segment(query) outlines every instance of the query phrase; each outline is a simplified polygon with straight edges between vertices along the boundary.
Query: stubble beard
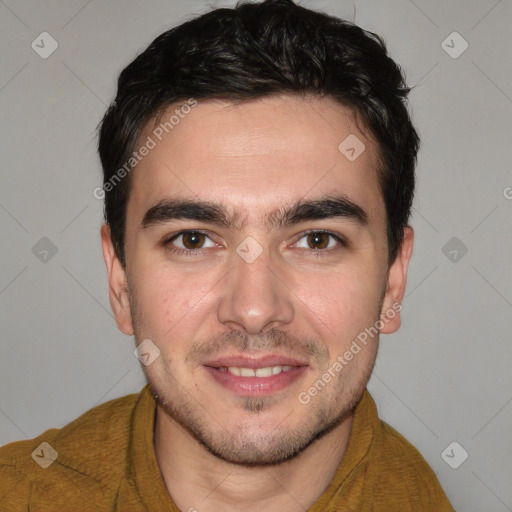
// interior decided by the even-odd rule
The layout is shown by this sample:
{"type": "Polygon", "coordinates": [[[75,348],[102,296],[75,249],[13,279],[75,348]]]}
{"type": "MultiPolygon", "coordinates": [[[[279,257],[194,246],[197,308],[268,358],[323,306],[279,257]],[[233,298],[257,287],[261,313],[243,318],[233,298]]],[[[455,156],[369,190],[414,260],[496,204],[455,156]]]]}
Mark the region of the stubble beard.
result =
{"type": "MultiPolygon", "coordinates": [[[[292,427],[285,424],[287,417],[286,413],[282,424],[275,427],[272,432],[254,433],[246,424],[232,425],[229,429],[222,425],[222,418],[217,419],[194,399],[187,399],[188,392],[179,390],[179,385],[170,390],[168,384],[159,383],[146,371],[150,388],[157,403],[157,414],[165,414],[187,432],[210,453],[225,462],[247,467],[262,467],[279,465],[297,457],[316,441],[322,438],[335,429],[351,416],[362,395],[373,369],[373,364],[366,371],[355,388],[346,388],[332,398],[321,401],[319,395],[308,404],[298,406],[305,408],[305,413],[299,424],[292,427]]],[[[254,415],[255,419],[279,405],[277,397],[242,397],[238,402],[241,413],[254,415]]],[[[290,409],[298,407],[294,402],[290,409]]],[[[174,377],[168,380],[173,381],[174,377]]]]}

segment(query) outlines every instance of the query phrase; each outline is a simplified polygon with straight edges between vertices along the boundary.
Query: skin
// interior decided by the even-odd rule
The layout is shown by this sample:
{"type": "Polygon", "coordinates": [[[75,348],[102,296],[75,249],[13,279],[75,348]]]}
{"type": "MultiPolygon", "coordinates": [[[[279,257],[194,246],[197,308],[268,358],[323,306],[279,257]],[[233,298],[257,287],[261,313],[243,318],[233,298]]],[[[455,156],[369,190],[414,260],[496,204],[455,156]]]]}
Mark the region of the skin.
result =
{"type": "MultiPolygon", "coordinates": [[[[351,433],[352,413],[368,382],[377,354],[378,336],[372,340],[306,405],[298,400],[350,346],[353,339],[403,299],[413,242],[412,228],[406,228],[399,255],[390,265],[387,259],[386,211],[377,179],[377,149],[371,138],[360,131],[352,111],[332,100],[278,95],[239,104],[210,100],[201,102],[131,171],[132,187],[127,209],[125,270],[113,250],[108,224],[100,229],[108,274],[111,305],[120,331],[141,341],[148,338],[160,349],[160,356],[143,369],[153,392],[159,395],[155,428],[155,452],[167,488],[181,511],[255,510],[304,511],[325,491],[342,459],[351,433]],[[267,396],[241,396],[221,386],[204,368],[205,358],[243,352],[250,355],[280,353],[307,360],[307,370],[293,384],[267,396]],[[300,199],[315,199],[328,194],[344,195],[365,210],[369,220],[364,226],[348,218],[326,218],[268,230],[264,222],[269,214],[300,199]],[[189,219],[172,220],[141,229],[141,220],[147,210],[167,196],[215,201],[245,223],[240,230],[189,219]],[[356,135],[367,147],[355,161],[349,161],[337,148],[350,133],[356,135]],[[235,250],[250,235],[264,250],[252,263],[243,260],[235,250]],[[208,232],[205,238],[176,238],[166,248],[161,241],[187,228],[208,232]],[[303,233],[321,229],[346,238],[346,247],[327,235],[316,239],[303,233]],[[170,247],[185,250],[198,249],[192,257],[171,252],[170,247]]],[[[394,333],[400,326],[399,311],[379,331],[385,334],[394,333]]],[[[149,122],[139,140],[144,141],[155,125],[149,122]]]]}

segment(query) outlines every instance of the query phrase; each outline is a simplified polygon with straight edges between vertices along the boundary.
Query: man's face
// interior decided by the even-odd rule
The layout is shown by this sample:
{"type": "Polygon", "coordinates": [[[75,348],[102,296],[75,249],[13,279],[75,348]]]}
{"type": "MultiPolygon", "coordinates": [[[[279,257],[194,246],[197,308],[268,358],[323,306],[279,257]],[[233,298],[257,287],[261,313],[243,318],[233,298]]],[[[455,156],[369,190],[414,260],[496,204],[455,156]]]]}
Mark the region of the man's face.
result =
{"type": "MultiPolygon", "coordinates": [[[[400,256],[390,269],[387,263],[386,212],[377,179],[377,153],[373,142],[360,132],[350,110],[329,99],[299,99],[288,95],[251,101],[238,106],[214,100],[200,103],[159,141],[152,133],[156,125],[148,123],[138,142],[143,145],[149,135],[158,143],[133,171],[126,227],[126,275],[103,237],[111,287],[111,300],[119,327],[126,334],[135,334],[138,343],[148,339],[160,350],[160,356],[143,368],[153,393],[159,394],[160,412],[167,420],[181,425],[214,454],[227,461],[245,464],[278,463],[296,454],[345,419],[359,399],[371,373],[377,352],[378,336],[372,339],[341,369],[334,363],[349,350],[354,339],[367,328],[372,327],[402,295],[407,263],[400,256]],[[351,149],[339,144],[350,135],[356,135],[366,148],[354,161],[351,149]],[[307,393],[316,384],[317,393],[307,393]]],[[[392,332],[400,325],[396,316],[380,332],[392,332]]]]}

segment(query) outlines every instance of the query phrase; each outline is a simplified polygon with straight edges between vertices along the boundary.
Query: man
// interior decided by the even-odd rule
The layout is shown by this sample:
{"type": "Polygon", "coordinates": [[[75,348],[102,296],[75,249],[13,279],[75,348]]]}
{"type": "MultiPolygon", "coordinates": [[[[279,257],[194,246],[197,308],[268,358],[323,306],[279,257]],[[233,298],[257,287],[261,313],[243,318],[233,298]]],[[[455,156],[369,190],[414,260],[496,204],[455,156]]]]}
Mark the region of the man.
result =
{"type": "Polygon", "coordinates": [[[99,151],[104,171],[104,186],[95,193],[105,197],[105,223],[101,230],[111,303],[119,330],[134,337],[148,384],[141,392],[97,406],[60,430],[51,429],[34,440],[12,443],[0,449],[3,510],[239,511],[453,511],[432,470],[412,445],[378,418],[376,407],[366,388],[375,361],[380,333],[389,334],[398,330],[414,231],[407,225],[414,191],[414,168],[419,141],[404,104],[408,91],[399,68],[389,57],[380,38],[349,23],[297,6],[290,0],[269,0],[213,11],[162,34],[120,74],[116,99],[105,115],[100,130],[99,151]]]}

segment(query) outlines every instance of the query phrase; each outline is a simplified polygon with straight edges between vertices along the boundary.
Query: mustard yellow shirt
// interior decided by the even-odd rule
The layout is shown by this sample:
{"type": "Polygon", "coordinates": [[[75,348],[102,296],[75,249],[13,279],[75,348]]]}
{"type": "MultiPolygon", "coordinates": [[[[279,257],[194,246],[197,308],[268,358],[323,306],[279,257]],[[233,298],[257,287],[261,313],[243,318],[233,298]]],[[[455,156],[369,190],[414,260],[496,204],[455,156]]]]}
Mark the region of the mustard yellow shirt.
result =
{"type": "MultiPolygon", "coordinates": [[[[14,442],[0,448],[0,510],[12,512],[56,512],[60,511],[87,512],[119,511],[130,512],[180,512],[168,492],[159,468],[154,450],[153,435],[156,403],[147,385],[140,392],[107,402],[91,409],[61,429],[50,429],[34,439],[14,442]]],[[[411,512],[450,512],[454,511],[433,472],[421,455],[403,436],[378,418],[377,409],[370,393],[366,390],[355,411],[352,432],[344,457],[330,485],[307,512],[411,512]]]]}

